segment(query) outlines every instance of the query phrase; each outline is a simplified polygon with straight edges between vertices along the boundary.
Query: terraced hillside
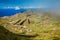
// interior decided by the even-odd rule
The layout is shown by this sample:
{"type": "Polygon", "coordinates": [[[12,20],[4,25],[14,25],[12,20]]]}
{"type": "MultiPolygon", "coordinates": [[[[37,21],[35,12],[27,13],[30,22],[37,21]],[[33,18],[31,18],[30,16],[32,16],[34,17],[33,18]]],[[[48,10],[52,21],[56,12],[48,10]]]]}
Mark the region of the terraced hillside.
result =
{"type": "Polygon", "coordinates": [[[0,18],[0,31],[1,33],[0,33],[0,38],[1,40],[5,40],[6,39],[6,40],[60,40],[60,20],[52,16],[52,15],[49,14],[49,13],[45,13],[44,12],[42,13],[42,12],[39,11],[27,11],[23,13],[18,13],[18,14],[11,16],[8,17],[6,16],[6,17],[2,17],[2,18],[0,18]],[[7,37],[5,38],[5,37],[7,37]],[[44,13],[44,14],[43,13],[44,13]],[[1,35],[2,34],[2,35],[1,35]]]}

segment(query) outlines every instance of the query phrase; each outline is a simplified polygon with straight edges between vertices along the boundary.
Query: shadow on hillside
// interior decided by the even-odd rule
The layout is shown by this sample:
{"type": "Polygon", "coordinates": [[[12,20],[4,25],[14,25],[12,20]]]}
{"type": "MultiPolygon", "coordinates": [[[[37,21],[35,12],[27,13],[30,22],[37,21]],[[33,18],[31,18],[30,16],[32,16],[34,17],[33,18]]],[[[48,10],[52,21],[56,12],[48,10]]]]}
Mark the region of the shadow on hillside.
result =
{"type": "Polygon", "coordinates": [[[11,32],[10,32],[2,26],[0,26],[0,40],[33,40],[31,38],[18,35],[11,32]]]}

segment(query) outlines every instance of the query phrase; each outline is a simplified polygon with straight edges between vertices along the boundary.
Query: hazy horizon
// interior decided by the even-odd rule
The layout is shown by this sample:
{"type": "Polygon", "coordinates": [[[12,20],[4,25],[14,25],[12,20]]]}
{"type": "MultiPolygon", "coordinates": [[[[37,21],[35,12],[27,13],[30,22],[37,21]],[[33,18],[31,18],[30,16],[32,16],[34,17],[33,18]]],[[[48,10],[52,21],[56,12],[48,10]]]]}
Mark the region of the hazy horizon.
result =
{"type": "Polygon", "coordinates": [[[12,8],[16,9],[25,8],[46,8],[51,9],[60,8],[60,7],[59,3],[60,5],[60,0],[1,0],[0,3],[0,8],[12,8]]]}
{"type": "Polygon", "coordinates": [[[45,10],[51,12],[57,15],[57,14],[60,14],[60,0],[0,0],[0,15],[5,15],[5,14],[14,14],[16,11],[19,11],[20,10],[21,13],[21,9],[33,9],[34,8],[34,9],[41,9],[41,10],[45,10]],[[15,12],[14,13],[13,12],[12,13],[10,13],[12,10],[9,9],[13,9],[13,11],[15,10],[15,12]],[[5,9],[8,9],[8,11],[7,10],[5,11],[5,9]],[[4,12],[2,11],[3,8],[4,12]],[[7,12],[5,13],[5,12],[7,12]],[[9,13],[8,13],[9,12],[9,13]]]}

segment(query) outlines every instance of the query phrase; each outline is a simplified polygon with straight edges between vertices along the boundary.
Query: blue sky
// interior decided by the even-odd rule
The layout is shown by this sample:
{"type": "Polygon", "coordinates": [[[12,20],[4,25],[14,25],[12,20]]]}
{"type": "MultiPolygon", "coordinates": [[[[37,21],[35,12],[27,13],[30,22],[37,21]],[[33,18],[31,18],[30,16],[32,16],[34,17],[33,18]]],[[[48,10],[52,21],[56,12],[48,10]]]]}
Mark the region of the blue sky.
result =
{"type": "Polygon", "coordinates": [[[0,0],[0,8],[17,8],[18,9],[22,7],[29,8],[60,8],[60,0],[0,0]]]}

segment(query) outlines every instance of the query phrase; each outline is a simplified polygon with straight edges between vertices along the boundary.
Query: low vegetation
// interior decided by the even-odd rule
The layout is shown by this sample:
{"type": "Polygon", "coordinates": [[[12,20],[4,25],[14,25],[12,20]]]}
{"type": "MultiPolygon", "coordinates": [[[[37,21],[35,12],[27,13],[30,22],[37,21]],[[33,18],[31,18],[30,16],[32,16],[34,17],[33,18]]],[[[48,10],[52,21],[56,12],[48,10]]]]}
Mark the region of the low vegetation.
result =
{"type": "Polygon", "coordinates": [[[60,40],[60,20],[56,17],[50,15],[52,14],[48,13],[41,14],[40,11],[27,11],[23,13],[19,13],[15,15],[8,17],[4,17],[0,18],[0,40],[60,40]]]}

